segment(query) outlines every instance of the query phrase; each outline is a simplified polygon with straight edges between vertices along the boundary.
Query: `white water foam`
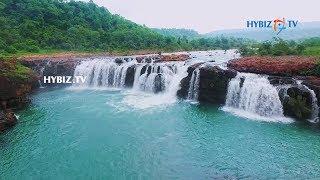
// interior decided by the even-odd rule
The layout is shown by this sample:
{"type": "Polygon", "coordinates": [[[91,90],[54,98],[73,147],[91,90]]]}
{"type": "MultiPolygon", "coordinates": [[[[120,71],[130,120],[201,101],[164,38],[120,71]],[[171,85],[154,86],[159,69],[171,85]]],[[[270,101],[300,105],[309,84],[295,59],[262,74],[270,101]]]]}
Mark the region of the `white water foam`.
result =
{"type": "Polygon", "coordinates": [[[199,91],[200,79],[200,69],[198,68],[194,70],[191,77],[189,85],[187,100],[197,102],[198,100],[199,91]]]}
{"type": "Polygon", "coordinates": [[[238,75],[229,82],[228,92],[227,93],[226,104],[223,110],[227,111],[240,116],[252,119],[256,119],[264,121],[279,122],[287,123],[293,120],[284,117],[283,112],[283,108],[276,87],[272,86],[268,80],[266,76],[244,73],[238,73],[238,75]]]}
{"type": "Polygon", "coordinates": [[[312,113],[311,117],[309,121],[313,123],[315,123],[319,122],[319,116],[318,118],[319,112],[319,108],[316,95],[315,92],[305,85],[303,85],[301,81],[297,81],[297,83],[301,86],[302,86],[311,94],[312,102],[312,113]]]}
{"type": "MultiPolygon", "coordinates": [[[[76,67],[74,75],[77,76],[85,76],[87,81],[83,84],[76,84],[69,88],[71,90],[101,90],[122,91],[127,87],[126,84],[127,74],[129,67],[131,71],[134,66],[133,83],[131,93],[126,93],[123,102],[137,108],[146,108],[156,106],[166,105],[175,103],[177,100],[176,94],[180,87],[181,80],[188,75],[187,70],[190,65],[201,62],[208,62],[211,64],[218,65],[222,64],[235,57],[239,56],[234,49],[229,51],[218,51],[196,52],[189,53],[192,58],[184,62],[172,62],[150,63],[138,62],[131,57],[129,62],[126,60],[116,61],[117,58],[108,58],[88,60],[82,62],[76,67]]],[[[191,82],[193,88],[191,93],[192,99],[196,100],[198,96],[197,87],[199,83],[199,78],[195,77],[194,82],[191,82]]]]}

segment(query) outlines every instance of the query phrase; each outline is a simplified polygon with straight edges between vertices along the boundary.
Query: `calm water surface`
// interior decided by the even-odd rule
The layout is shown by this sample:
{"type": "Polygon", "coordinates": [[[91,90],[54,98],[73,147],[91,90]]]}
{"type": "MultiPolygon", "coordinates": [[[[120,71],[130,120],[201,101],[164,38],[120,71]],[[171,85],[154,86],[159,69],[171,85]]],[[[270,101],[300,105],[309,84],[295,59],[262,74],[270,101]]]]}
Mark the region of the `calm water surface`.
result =
{"type": "Polygon", "coordinates": [[[320,178],[320,133],[314,129],[295,123],[286,124],[257,121],[238,117],[223,111],[218,106],[194,105],[184,101],[177,101],[165,99],[160,95],[144,95],[127,90],[90,90],[78,91],[67,89],[52,89],[33,95],[33,103],[29,108],[18,113],[19,117],[19,124],[14,128],[0,135],[0,179],[208,179],[221,178],[268,179],[272,178],[291,179],[320,178]]]}

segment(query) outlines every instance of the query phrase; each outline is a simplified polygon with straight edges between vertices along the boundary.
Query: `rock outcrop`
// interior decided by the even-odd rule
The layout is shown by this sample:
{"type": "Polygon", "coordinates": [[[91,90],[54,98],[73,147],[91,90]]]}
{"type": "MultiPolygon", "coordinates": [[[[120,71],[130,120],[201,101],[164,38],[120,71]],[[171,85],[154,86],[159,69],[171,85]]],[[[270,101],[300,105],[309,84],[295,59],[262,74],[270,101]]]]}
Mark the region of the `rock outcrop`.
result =
{"type": "Polygon", "coordinates": [[[12,126],[16,123],[16,119],[12,110],[20,109],[29,103],[28,94],[34,89],[38,86],[38,77],[31,70],[21,66],[17,61],[13,60],[6,61],[0,61],[0,66],[1,70],[0,79],[0,132],[12,126]]]}
{"type": "Polygon", "coordinates": [[[0,132],[5,130],[13,126],[17,123],[17,119],[12,110],[11,109],[7,109],[5,110],[0,110],[0,132]]]}
{"type": "Polygon", "coordinates": [[[236,76],[237,72],[233,70],[228,69],[224,70],[217,66],[212,66],[206,65],[199,63],[201,64],[196,64],[188,68],[188,76],[184,78],[181,82],[181,88],[177,93],[179,97],[186,98],[188,94],[188,90],[190,85],[190,81],[192,74],[193,71],[197,68],[199,68],[200,72],[200,80],[198,97],[198,101],[201,102],[207,102],[219,104],[223,104],[225,103],[228,86],[229,81],[236,76]]]}
{"type": "MultiPolygon", "coordinates": [[[[30,68],[37,72],[38,76],[41,81],[42,85],[44,85],[43,80],[43,76],[73,76],[76,65],[82,60],[77,58],[72,59],[39,59],[29,60],[31,59],[25,60],[21,60],[21,63],[25,66],[30,68]]],[[[44,84],[47,86],[51,86],[62,85],[60,84],[51,83],[49,84],[44,84]]]]}
{"type": "Polygon", "coordinates": [[[158,62],[162,62],[179,61],[185,61],[191,58],[189,54],[168,54],[162,55],[158,54],[160,55],[156,55],[138,56],[136,57],[136,61],[139,63],[143,62],[145,63],[158,62]]]}
{"type": "Polygon", "coordinates": [[[228,86],[229,81],[236,76],[237,72],[233,70],[228,70],[230,69],[224,70],[222,69],[217,66],[207,66],[200,68],[200,76],[199,97],[199,101],[202,102],[211,102],[220,104],[224,104],[225,103],[228,86]]]}
{"type": "Polygon", "coordinates": [[[233,60],[228,63],[228,67],[232,69],[236,70],[240,72],[245,72],[261,74],[275,75],[284,76],[289,76],[300,75],[304,71],[308,70],[316,66],[317,60],[315,57],[293,56],[280,56],[276,57],[262,56],[253,56],[251,57],[245,57],[233,60]]]}
{"type": "Polygon", "coordinates": [[[281,97],[281,101],[283,106],[283,112],[285,116],[291,117],[300,120],[304,120],[311,119],[313,111],[312,106],[312,96],[310,92],[305,88],[297,86],[294,86],[287,89],[286,95],[281,97]]]}
{"type": "Polygon", "coordinates": [[[125,82],[125,86],[127,87],[131,87],[133,86],[135,73],[136,65],[131,65],[133,66],[128,67],[126,74],[125,82]]]}

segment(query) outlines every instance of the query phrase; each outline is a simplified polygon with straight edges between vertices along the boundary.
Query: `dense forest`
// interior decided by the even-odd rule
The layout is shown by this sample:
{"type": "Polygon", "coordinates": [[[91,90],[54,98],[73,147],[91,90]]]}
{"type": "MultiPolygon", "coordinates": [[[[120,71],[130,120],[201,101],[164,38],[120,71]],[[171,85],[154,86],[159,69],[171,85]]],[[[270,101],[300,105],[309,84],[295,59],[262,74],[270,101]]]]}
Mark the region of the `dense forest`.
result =
{"type": "Polygon", "coordinates": [[[11,54],[31,52],[36,53],[43,51],[105,51],[152,50],[160,50],[168,51],[202,49],[226,49],[239,47],[244,41],[243,39],[219,37],[213,38],[208,38],[190,39],[186,37],[182,37],[166,36],[147,27],[132,22],[118,15],[111,14],[106,8],[98,6],[92,2],[71,1],[59,0],[1,0],[0,5],[0,54],[11,54]]]}
{"type": "Polygon", "coordinates": [[[157,28],[153,28],[153,30],[165,36],[172,36],[178,38],[185,38],[190,39],[199,38],[202,36],[196,31],[191,29],[187,29],[167,28],[163,28],[159,29],[157,28]]]}

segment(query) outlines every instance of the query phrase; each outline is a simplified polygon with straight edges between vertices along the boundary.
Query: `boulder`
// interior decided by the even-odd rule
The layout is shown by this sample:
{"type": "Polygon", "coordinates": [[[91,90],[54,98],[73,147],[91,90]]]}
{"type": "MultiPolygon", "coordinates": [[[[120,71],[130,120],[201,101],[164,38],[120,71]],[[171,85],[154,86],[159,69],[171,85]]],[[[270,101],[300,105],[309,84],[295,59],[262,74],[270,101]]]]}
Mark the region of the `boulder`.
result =
{"type": "Polygon", "coordinates": [[[298,85],[288,88],[287,90],[283,89],[279,90],[280,95],[280,99],[282,103],[283,107],[283,111],[284,115],[290,117],[294,118],[298,120],[306,120],[311,118],[312,116],[313,111],[312,106],[312,96],[309,90],[306,88],[300,85],[299,87],[298,85]]]}
{"type": "Polygon", "coordinates": [[[17,119],[12,110],[8,109],[4,110],[0,110],[0,132],[1,132],[13,126],[17,123],[17,119]]]}
{"type": "Polygon", "coordinates": [[[136,56],[136,61],[139,63],[141,63],[144,58],[143,56],[138,56],[137,58],[136,56]]]}
{"type": "Polygon", "coordinates": [[[155,78],[155,90],[154,88],[155,93],[157,93],[161,92],[165,90],[165,85],[163,79],[164,78],[162,74],[157,74],[157,76],[155,78]]]}
{"type": "Polygon", "coordinates": [[[237,72],[233,70],[228,69],[224,70],[217,66],[213,66],[207,65],[205,66],[201,64],[203,63],[199,63],[194,65],[193,65],[188,68],[188,76],[182,79],[180,83],[181,88],[180,89],[177,93],[178,96],[182,98],[186,98],[187,97],[190,84],[190,80],[193,72],[196,68],[200,68],[200,73],[199,94],[198,101],[201,102],[208,102],[218,104],[224,104],[225,102],[228,86],[229,81],[236,76],[237,72]]]}
{"type": "Polygon", "coordinates": [[[120,64],[124,63],[124,60],[120,58],[116,58],[114,61],[116,62],[114,63],[120,64]]]}
{"type": "Polygon", "coordinates": [[[190,82],[192,75],[193,71],[197,68],[201,66],[204,63],[196,63],[198,64],[194,64],[188,67],[187,72],[188,73],[187,77],[183,78],[180,83],[180,88],[177,92],[177,96],[181,98],[187,98],[188,92],[190,86],[190,82]]]}
{"type": "Polygon", "coordinates": [[[200,68],[200,76],[199,97],[199,102],[207,102],[219,104],[223,104],[225,103],[228,87],[229,81],[237,75],[237,72],[233,70],[228,69],[224,70],[217,66],[205,66],[200,68]]]}
{"type": "Polygon", "coordinates": [[[135,73],[136,65],[131,65],[133,66],[128,67],[126,74],[125,82],[125,86],[127,87],[131,87],[133,86],[135,73]]]}

